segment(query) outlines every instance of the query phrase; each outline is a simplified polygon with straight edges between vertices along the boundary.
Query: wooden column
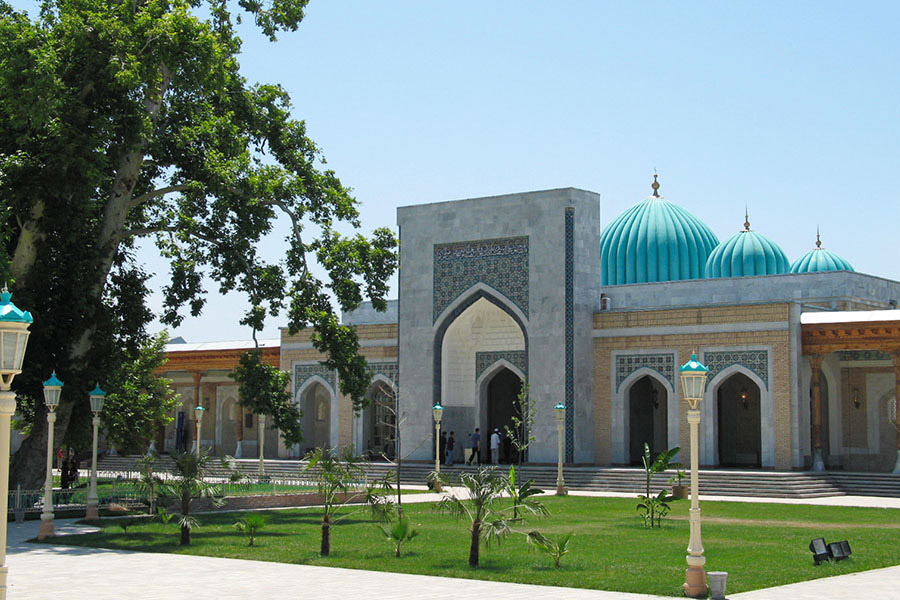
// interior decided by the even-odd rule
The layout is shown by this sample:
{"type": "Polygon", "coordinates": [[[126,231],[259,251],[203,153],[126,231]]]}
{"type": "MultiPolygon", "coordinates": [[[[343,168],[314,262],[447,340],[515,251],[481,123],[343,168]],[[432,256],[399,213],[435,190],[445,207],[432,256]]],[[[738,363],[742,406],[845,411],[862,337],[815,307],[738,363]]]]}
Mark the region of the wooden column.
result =
{"type": "Polygon", "coordinates": [[[821,355],[810,355],[810,361],[812,376],[813,412],[812,418],[813,422],[813,447],[816,452],[820,452],[822,447],[822,415],[821,398],[820,379],[821,367],[824,357],[821,355]]]}

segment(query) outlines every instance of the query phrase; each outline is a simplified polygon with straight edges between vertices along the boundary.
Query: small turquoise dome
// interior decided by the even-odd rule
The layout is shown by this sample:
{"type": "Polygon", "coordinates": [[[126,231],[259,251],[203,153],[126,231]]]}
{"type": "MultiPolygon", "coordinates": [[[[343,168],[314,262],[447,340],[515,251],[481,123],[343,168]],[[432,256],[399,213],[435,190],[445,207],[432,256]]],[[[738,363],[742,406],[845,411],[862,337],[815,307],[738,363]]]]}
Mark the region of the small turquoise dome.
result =
{"type": "Polygon", "coordinates": [[[854,271],[853,267],[843,258],[827,250],[821,246],[821,241],[817,231],[816,247],[805,254],[793,262],[790,267],[790,273],[805,273],[831,271],[854,271]]]}
{"type": "Polygon", "coordinates": [[[627,210],[608,225],[601,235],[601,285],[611,285],[693,279],[702,278],[704,265],[710,252],[718,243],[717,237],[706,225],[686,210],[658,196],[659,185],[654,174],[653,196],[627,210]]]}
{"type": "Polygon", "coordinates": [[[733,277],[782,274],[789,272],[789,262],[783,250],[774,242],[765,236],[749,229],[749,221],[745,221],[744,229],[713,249],[708,258],[705,268],[705,277],[710,278],[733,277]]]}

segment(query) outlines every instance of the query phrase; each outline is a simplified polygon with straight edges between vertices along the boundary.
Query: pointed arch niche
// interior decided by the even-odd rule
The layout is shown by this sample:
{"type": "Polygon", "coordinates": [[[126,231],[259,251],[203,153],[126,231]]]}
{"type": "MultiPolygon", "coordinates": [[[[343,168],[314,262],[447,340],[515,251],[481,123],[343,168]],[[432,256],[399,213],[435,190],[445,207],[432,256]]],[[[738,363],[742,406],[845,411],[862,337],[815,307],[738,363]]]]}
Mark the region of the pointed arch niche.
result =
{"type": "Polygon", "coordinates": [[[527,338],[524,317],[509,301],[497,292],[482,284],[470,290],[468,295],[458,299],[442,314],[435,327],[435,397],[445,408],[442,430],[455,431],[458,442],[468,443],[468,437],[475,427],[481,427],[483,387],[500,369],[509,368],[517,377],[524,378],[527,374],[527,338]]]}

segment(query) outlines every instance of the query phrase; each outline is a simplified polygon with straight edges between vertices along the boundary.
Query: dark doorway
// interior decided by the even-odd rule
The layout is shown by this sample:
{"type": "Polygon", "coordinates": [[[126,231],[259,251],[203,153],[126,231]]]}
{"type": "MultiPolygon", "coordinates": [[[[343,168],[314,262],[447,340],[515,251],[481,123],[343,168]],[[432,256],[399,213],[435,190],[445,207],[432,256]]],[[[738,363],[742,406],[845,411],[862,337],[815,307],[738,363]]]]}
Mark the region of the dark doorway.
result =
{"type": "Polygon", "coordinates": [[[653,456],[666,449],[667,441],[667,392],[664,386],[651,376],[644,376],[632,385],[628,393],[629,405],[629,462],[633,465],[641,465],[645,442],[649,445],[653,456]]]}
{"type": "Polygon", "coordinates": [[[735,373],[720,385],[717,394],[719,465],[725,467],[761,467],[761,420],[760,389],[750,378],[740,373],[735,373]]]}
{"type": "MultiPolygon", "coordinates": [[[[511,370],[504,368],[493,377],[487,386],[487,426],[482,432],[482,460],[486,463],[490,462],[490,438],[495,428],[499,430],[501,440],[500,455],[500,462],[518,462],[518,457],[512,444],[506,438],[505,427],[513,428],[513,418],[516,408],[516,400],[521,388],[521,379],[511,370]]],[[[524,440],[525,432],[518,432],[518,437],[524,440]]]]}
{"type": "Polygon", "coordinates": [[[363,417],[363,450],[368,460],[381,460],[393,457],[395,420],[394,401],[394,395],[390,388],[382,382],[377,382],[370,387],[368,394],[369,404],[364,410],[363,417]]]}

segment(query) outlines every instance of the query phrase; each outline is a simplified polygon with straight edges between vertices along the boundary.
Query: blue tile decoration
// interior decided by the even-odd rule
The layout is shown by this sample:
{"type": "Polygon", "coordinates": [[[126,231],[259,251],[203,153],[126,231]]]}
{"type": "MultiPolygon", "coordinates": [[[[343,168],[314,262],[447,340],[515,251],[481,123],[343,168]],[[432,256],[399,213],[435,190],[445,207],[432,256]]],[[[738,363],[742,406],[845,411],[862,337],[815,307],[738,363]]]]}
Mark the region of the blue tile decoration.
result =
{"type": "Polygon", "coordinates": [[[732,365],[738,364],[746,368],[761,378],[768,390],[769,385],[768,356],[768,350],[759,350],[737,351],[727,351],[705,352],[703,359],[709,370],[708,376],[710,381],[724,369],[732,365]]]}
{"type": "Polygon", "coordinates": [[[675,352],[671,353],[640,354],[626,355],[617,355],[616,360],[615,371],[616,391],[619,391],[621,384],[634,372],[644,367],[657,371],[675,390],[675,352]]]}
{"type": "Polygon", "coordinates": [[[310,379],[315,376],[319,376],[328,383],[332,393],[337,393],[337,372],[326,367],[320,363],[315,364],[295,365],[294,372],[294,395],[310,379]]]}
{"type": "Polygon", "coordinates": [[[527,316],[529,311],[528,286],[528,274],[529,246],[528,237],[515,237],[442,244],[435,244],[434,249],[433,280],[433,321],[437,320],[438,316],[463,292],[480,282],[490,286],[508,298],[527,316]]]}
{"type": "Polygon", "coordinates": [[[527,377],[528,369],[526,351],[523,350],[519,351],[492,351],[476,352],[475,357],[475,379],[477,380],[485,370],[494,364],[499,360],[504,359],[522,371],[527,377]]]}
{"type": "Polygon", "coordinates": [[[891,360],[891,356],[884,352],[877,350],[850,350],[848,351],[838,351],[837,354],[840,361],[887,361],[891,360]]]}
{"type": "Polygon", "coordinates": [[[565,441],[566,457],[566,462],[574,462],[574,300],[574,227],[575,211],[574,207],[566,207],[565,212],[565,401],[566,405],[565,424],[566,437],[565,441]]]}
{"type": "Polygon", "coordinates": [[[399,365],[397,361],[376,362],[368,361],[369,370],[373,378],[375,376],[380,374],[390,380],[394,384],[395,389],[399,387],[399,365]]]}

